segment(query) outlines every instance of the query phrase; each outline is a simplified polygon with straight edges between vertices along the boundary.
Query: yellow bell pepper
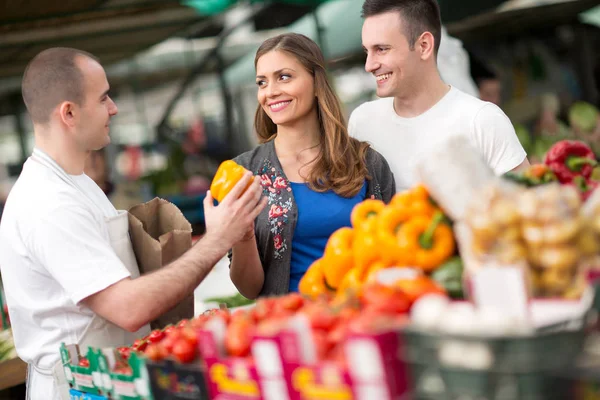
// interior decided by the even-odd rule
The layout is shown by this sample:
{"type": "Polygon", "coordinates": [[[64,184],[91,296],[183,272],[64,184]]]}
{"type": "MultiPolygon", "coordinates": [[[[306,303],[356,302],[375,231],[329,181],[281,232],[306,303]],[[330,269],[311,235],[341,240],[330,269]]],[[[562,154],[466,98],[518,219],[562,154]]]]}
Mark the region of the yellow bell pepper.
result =
{"type": "Polygon", "coordinates": [[[400,266],[405,265],[408,261],[407,256],[401,248],[397,236],[399,231],[403,224],[407,222],[410,218],[410,210],[406,208],[387,206],[380,214],[378,218],[377,234],[380,245],[380,259],[390,265],[395,265],[400,266]]]}
{"type": "Polygon", "coordinates": [[[325,279],[325,284],[333,290],[337,289],[340,285],[345,275],[353,266],[353,252],[354,230],[348,227],[343,227],[334,232],[330,237],[326,245],[324,257],[325,264],[323,268],[325,279]]]}
{"type": "Polygon", "coordinates": [[[420,267],[423,271],[428,272],[432,271],[454,254],[455,248],[455,244],[452,230],[447,224],[443,223],[444,217],[442,211],[437,211],[432,219],[424,216],[417,216],[412,218],[401,226],[398,235],[398,243],[405,254],[412,254],[411,264],[416,267],[420,267]]]}
{"type": "Polygon", "coordinates": [[[354,229],[369,230],[374,228],[373,222],[382,210],[386,207],[384,202],[380,200],[368,199],[356,205],[353,209],[351,215],[351,222],[354,229]]]}
{"type": "MultiPolygon", "coordinates": [[[[214,177],[210,187],[210,191],[213,198],[220,202],[221,202],[242,177],[247,170],[243,167],[231,160],[227,160],[221,163],[214,177]]],[[[248,185],[249,187],[254,178],[253,176],[248,185]]]]}
{"type": "Polygon", "coordinates": [[[353,253],[354,267],[359,269],[364,272],[371,266],[371,264],[377,261],[381,258],[381,245],[378,239],[378,234],[374,231],[369,231],[359,230],[355,232],[353,247],[353,253]]]}
{"type": "Polygon", "coordinates": [[[322,258],[320,258],[313,262],[309,267],[301,279],[300,278],[298,289],[301,294],[311,298],[316,298],[328,292],[329,291],[325,284],[325,280],[323,268],[324,262],[322,258]]]}
{"type": "Polygon", "coordinates": [[[345,275],[338,289],[338,294],[342,294],[347,291],[351,291],[358,295],[363,284],[363,271],[359,268],[355,267],[348,271],[345,275]]]}

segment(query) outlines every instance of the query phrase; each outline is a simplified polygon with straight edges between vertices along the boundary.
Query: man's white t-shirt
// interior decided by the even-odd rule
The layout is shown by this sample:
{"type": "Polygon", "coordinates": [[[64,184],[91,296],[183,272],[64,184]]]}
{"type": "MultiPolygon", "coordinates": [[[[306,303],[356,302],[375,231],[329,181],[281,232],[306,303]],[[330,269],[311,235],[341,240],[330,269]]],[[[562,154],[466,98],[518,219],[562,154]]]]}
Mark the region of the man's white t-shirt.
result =
{"type": "Polygon", "coordinates": [[[51,368],[60,358],[60,342],[77,343],[81,338],[86,327],[93,317],[93,312],[78,302],[129,276],[129,272],[111,247],[105,217],[117,216],[117,212],[100,188],[87,175],[71,176],[77,188],[67,183],[49,169],[30,158],[24,165],[22,173],[9,194],[0,225],[0,270],[8,303],[16,350],[20,358],[41,368],[51,368]]]}
{"type": "Polygon", "coordinates": [[[351,114],[349,122],[349,132],[351,136],[368,143],[386,159],[395,177],[397,191],[407,190],[418,183],[415,171],[416,164],[422,157],[427,157],[432,147],[449,137],[458,136],[465,136],[480,153],[482,157],[497,175],[505,173],[520,165],[527,156],[518,139],[512,124],[506,115],[494,104],[482,101],[451,86],[447,94],[429,110],[414,118],[404,118],[397,115],[393,105],[393,98],[385,98],[362,104],[351,114]]]}

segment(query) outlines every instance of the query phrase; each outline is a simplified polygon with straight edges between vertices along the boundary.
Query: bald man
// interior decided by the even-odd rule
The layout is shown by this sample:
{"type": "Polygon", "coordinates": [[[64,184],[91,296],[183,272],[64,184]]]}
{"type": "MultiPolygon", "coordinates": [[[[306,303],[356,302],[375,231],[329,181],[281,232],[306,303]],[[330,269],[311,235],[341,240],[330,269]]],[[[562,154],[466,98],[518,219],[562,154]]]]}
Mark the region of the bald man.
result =
{"type": "Polygon", "coordinates": [[[266,204],[257,180],[244,192],[250,178],[249,172],[219,205],[215,207],[209,192],[204,203],[206,215],[206,235],[184,255],[159,271],[140,277],[128,234],[127,212],[115,210],[100,188],[83,171],[90,151],[98,150],[110,143],[109,129],[111,118],[117,114],[117,107],[109,95],[109,85],[103,68],[94,56],[74,49],[54,48],[41,52],[30,62],[23,76],[22,94],[34,127],[35,147],[7,200],[0,226],[0,265],[18,356],[29,364],[27,400],[69,399],[59,352],[60,343],[100,347],[113,347],[131,344],[133,340],[149,332],[148,324],[191,294],[218,261],[252,226],[254,220],[266,204]]]}

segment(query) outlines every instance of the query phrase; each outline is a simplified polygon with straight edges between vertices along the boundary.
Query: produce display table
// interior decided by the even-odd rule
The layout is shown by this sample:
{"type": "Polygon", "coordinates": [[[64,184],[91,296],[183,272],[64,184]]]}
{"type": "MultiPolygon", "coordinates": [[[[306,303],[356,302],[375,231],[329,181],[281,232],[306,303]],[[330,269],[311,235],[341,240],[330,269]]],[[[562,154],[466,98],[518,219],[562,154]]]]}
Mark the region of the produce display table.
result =
{"type": "Polygon", "coordinates": [[[0,390],[7,389],[25,383],[26,378],[26,374],[27,364],[18,358],[15,358],[10,360],[0,363],[0,390]]]}

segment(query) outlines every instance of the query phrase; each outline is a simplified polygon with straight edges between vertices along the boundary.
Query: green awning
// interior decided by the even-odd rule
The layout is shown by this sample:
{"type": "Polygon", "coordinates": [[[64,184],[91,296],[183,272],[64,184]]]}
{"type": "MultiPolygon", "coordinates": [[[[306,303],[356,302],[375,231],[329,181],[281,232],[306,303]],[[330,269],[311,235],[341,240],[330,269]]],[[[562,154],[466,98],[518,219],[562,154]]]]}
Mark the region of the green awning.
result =
{"type": "MultiPolygon", "coordinates": [[[[201,15],[210,16],[216,15],[225,11],[232,6],[236,4],[240,0],[181,0],[183,5],[196,9],[201,15]]],[[[315,7],[330,0],[250,0],[250,4],[265,3],[282,3],[301,6],[308,6],[315,7]]]]}

